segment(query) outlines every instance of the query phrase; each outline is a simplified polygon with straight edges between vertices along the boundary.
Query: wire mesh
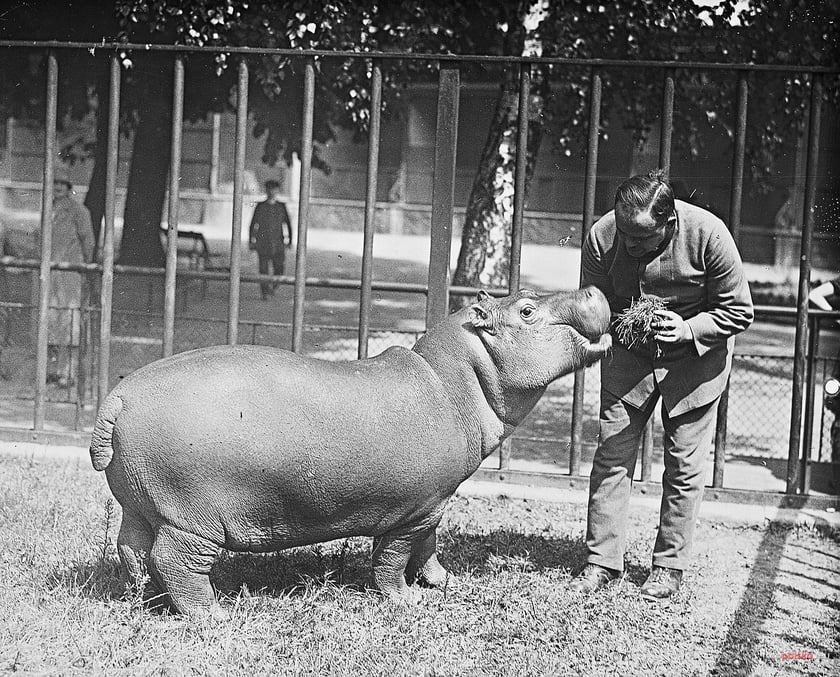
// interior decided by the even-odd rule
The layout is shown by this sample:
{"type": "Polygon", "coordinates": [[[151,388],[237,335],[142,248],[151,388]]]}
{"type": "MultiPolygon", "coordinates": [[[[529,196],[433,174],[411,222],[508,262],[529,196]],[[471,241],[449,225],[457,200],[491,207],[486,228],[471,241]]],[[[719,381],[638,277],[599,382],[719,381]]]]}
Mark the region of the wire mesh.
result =
{"type": "MultiPolygon", "coordinates": [[[[790,421],[793,358],[789,356],[741,355],[734,356],[728,415],[727,456],[786,459],[790,421]]],[[[48,419],[53,427],[69,426],[78,430],[90,430],[95,415],[99,312],[95,306],[60,308],[51,313],[51,320],[80,339],[63,341],[65,379],[51,381],[47,391],[48,419]]],[[[31,273],[6,271],[0,309],[0,402],[16,401],[14,425],[28,425],[26,407],[33,397],[37,311],[32,302],[31,285],[38,283],[31,273]]],[[[567,472],[573,389],[573,374],[556,380],[513,436],[512,455],[520,460],[520,466],[567,472]]],[[[159,359],[162,353],[163,321],[162,312],[115,309],[112,316],[111,353],[109,383],[111,387],[140,367],[159,359]]],[[[838,372],[838,359],[819,357],[814,362],[814,426],[811,459],[818,463],[836,462],[839,422],[823,405],[822,386],[827,377],[838,372]]],[[[308,324],[304,327],[302,354],[327,360],[356,360],[358,345],[358,327],[308,324]]],[[[174,331],[174,348],[177,352],[226,343],[226,319],[177,314],[174,331]]],[[[239,323],[239,343],[289,348],[293,336],[290,323],[244,320],[239,323]]],[[[599,369],[587,369],[584,389],[583,460],[588,462],[597,445],[599,369]]],[[[422,332],[384,329],[370,329],[368,354],[372,357],[395,345],[411,348],[422,332]]],[[[124,308],[155,294],[154,289],[138,285],[124,308]]],[[[178,293],[206,293],[196,284],[178,293]]],[[[8,425],[10,408],[6,407],[3,425],[8,425]]],[[[186,312],[189,308],[185,302],[180,308],[186,312]]]]}

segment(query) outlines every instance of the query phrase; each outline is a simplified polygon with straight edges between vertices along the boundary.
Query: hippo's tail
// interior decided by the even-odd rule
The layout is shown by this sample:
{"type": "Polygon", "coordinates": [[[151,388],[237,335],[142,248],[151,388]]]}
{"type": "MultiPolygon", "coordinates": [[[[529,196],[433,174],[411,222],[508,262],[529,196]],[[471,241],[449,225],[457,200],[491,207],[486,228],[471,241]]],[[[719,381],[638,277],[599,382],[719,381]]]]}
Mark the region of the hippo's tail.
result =
{"type": "Polygon", "coordinates": [[[123,407],[122,397],[112,393],[106,397],[100,408],[95,422],[91,437],[90,454],[92,464],[95,470],[102,471],[106,469],[112,460],[114,450],[112,444],[113,431],[117,418],[123,407]]]}

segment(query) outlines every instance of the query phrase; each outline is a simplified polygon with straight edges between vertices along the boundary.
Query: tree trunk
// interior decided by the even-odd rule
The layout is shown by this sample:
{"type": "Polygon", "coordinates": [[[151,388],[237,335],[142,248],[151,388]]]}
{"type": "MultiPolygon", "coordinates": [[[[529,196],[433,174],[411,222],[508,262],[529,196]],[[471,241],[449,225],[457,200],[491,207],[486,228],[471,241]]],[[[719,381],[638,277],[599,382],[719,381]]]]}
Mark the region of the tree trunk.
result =
{"type": "Polygon", "coordinates": [[[96,114],[96,144],[94,154],[94,163],[87,193],[84,202],[90,214],[94,233],[97,241],[97,252],[101,244],[101,234],[105,209],[105,200],[108,145],[108,129],[110,101],[108,69],[103,69],[97,81],[98,104],[96,114]]]}
{"type": "MultiPolygon", "coordinates": [[[[456,286],[489,287],[505,287],[508,283],[515,180],[519,87],[518,70],[508,69],[502,83],[485,145],[468,202],[462,233],[461,246],[452,284],[456,286]]],[[[543,134],[542,114],[548,81],[538,69],[534,69],[531,85],[525,187],[531,183],[543,134]]],[[[510,36],[517,54],[533,54],[535,49],[530,36],[538,24],[533,25],[532,13],[543,9],[543,3],[537,2],[532,5],[528,2],[528,14],[517,31],[510,36]]],[[[453,297],[450,303],[452,311],[469,304],[470,299],[466,297],[453,297]]]]}
{"type": "Polygon", "coordinates": [[[160,236],[160,230],[166,193],[171,152],[172,74],[172,59],[151,59],[143,73],[139,73],[141,96],[139,110],[139,123],[135,131],[128,182],[119,263],[125,265],[160,267],[165,266],[165,255],[160,236]]]}

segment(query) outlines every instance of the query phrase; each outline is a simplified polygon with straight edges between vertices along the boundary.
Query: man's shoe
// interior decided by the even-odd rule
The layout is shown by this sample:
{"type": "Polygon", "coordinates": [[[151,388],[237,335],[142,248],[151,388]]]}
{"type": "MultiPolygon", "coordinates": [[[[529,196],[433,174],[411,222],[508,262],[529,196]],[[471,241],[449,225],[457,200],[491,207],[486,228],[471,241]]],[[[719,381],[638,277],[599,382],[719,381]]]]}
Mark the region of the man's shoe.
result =
{"type": "Polygon", "coordinates": [[[664,601],[669,599],[679,591],[683,574],[682,570],[656,566],[653,566],[649,576],[641,588],[641,594],[644,599],[651,601],[664,601]]]}
{"type": "Polygon", "coordinates": [[[589,563],[584,568],[569,584],[569,590],[575,593],[590,594],[603,587],[620,577],[621,571],[606,568],[599,565],[589,563]]]}

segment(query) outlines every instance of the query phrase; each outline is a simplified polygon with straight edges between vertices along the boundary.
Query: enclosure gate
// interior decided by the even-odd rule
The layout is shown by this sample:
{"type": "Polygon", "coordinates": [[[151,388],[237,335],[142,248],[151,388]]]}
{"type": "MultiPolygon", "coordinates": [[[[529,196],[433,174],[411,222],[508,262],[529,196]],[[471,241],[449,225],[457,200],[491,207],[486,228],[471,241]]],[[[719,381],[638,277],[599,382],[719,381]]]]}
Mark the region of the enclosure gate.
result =
{"type": "MultiPolygon", "coordinates": [[[[814,355],[810,348],[820,318],[840,318],[840,314],[808,309],[817,163],[824,75],[838,71],[822,67],[789,67],[736,64],[511,57],[432,55],[311,51],[233,47],[186,47],[155,45],[0,41],[0,49],[28,48],[47,52],[45,128],[40,260],[0,257],[2,267],[38,270],[36,367],[33,428],[0,428],[0,439],[48,441],[56,436],[44,430],[47,364],[47,332],[51,269],[99,277],[98,361],[95,366],[97,401],[108,394],[114,272],[164,277],[164,300],[162,357],[173,353],[180,176],[184,94],[184,58],[191,52],[227,53],[237,58],[237,70],[232,231],[232,245],[241,240],[250,58],[271,54],[304,62],[303,124],[291,350],[301,351],[304,328],[304,301],[307,287],[347,287],[359,289],[358,358],[368,357],[372,290],[426,293],[426,327],[430,326],[447,314],[451,295],[476,294],[476,288],[450,286],[450,260],[461,64],[479,62],[502,64],[519,70],[519,99],[515,186],[508,288],[487,290],[501,296],[519,289],[525,190],[526,143],[532,66],[549,64],[589,68],[588,135],[585,170],[582,239],[593,224],[604,69],[626,66],[663,71],[659,167],[670,170],[676,69],[725,70],[737,77],[737,87],[728,224],[735,236],[740,228],[750,70],[794,72],[810,77],[810,104],[807,137],[804,215],[796,311],[757,306],[757,314],[795,314],[796,326],[786,494],[723,489],[727,396],[722,397],[716,436],[711,498],[801,506],[816,499],[807,497],[807,454],[800,453],[814,417],[813,383],[814,355]],[[432,202],[430,260],[427,285],[373,282],[372,272],[375,198],[377,187],[382,81],[381,60],[397,58],[404,60],[424,60],[438,64],[439,73],[432,202]],[[313,123],[317,59],[367,59],[370,64],[371,100],[361,281],[307,279],[306,270],[313,144],[313,123]],[[173,52],[174,73],[171,156],[165,269],[114,266],[114,235],[122,54],[131,53],[137,58],[152,51],[173,52]],[[106,193],[102,264],[77,264],[50,261],[52,194],[56,141],[59,66],[56,54],[67,50],[84,50],[110,58],[110,75],[106,193]]],[[[509,451],[503,444],[498,471],[479,470],[482,479],[571,487],[585,483],[580,471],[582,437],[584,370],[575,373],[569,471],[567,476],[528,473],[509,469],[509,451]]],[[[228,271],[182,271],[177,274],[186,278],[229,280],[227,343],[237,344],[241,281],[264,281],[264,277],[242,276],[240,247],[232,246],[228,271]]],[[[650,481],[651,442],[649,433],[642,449],[642,480],[635,489],[643,492],[657,489],[650,481]]]]}

